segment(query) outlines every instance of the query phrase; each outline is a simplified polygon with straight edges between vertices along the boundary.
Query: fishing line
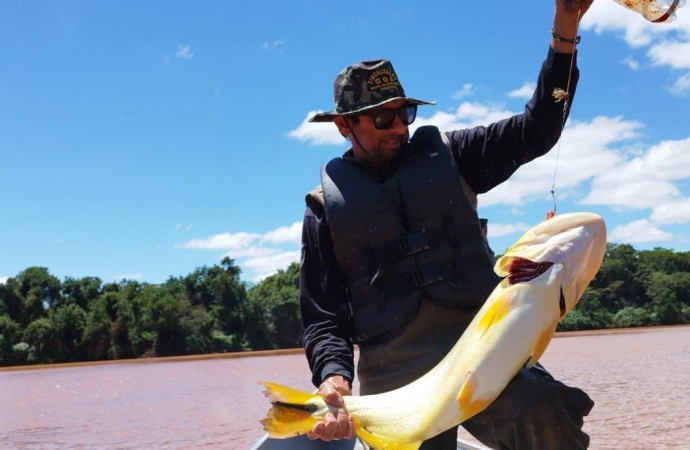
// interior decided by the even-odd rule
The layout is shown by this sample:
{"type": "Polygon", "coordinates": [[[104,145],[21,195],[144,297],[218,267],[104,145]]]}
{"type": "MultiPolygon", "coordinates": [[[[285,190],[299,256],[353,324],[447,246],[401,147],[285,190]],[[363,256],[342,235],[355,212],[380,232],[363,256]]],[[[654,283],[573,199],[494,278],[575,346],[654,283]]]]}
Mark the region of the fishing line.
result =
{"type": "MultiPolygon", "coordinates": [[[[574,66],[575,55],[577,48],[577,38],[572,42],[573,48],[567,82],[565,91],[559,88],[555,88],[552,95],[556,98],[556,102],[564,101],[562,119],[562,126],[561,130],[563,131],[567,118],[567,111],[568,111],[571,80],[574,66]]],[[[551,191],[553,206],[553,210],[547,213],[547,219],[555,215],[557,207],[555,193],[556,180],[562,139],[559,139],[558,148],[557,148],[555,165],[551,191]]],[[[581,8],[579,6],[576,20],[575,35],[577,36],[581,14],[581,8]]]]}

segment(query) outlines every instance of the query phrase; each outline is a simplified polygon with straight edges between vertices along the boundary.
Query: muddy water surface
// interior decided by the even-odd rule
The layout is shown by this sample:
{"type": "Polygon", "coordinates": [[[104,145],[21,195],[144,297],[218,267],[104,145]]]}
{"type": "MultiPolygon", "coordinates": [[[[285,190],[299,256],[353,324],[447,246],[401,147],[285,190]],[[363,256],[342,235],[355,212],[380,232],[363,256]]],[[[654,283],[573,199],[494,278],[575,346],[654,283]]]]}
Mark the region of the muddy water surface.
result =
{"type": "MultiPolygon", "coordinates": [[[[259,422],[269,406],[257,381],[270,380],[310,390],[309,373],[303,354],[289,354],[195,360],[143,362],[66,366],[26,370],[0,371],[0,448],[5,449],[229,449],[246,450],[263,435],[259,422]]],[[[674,327],[610,333],[560,335],[553,340],[541,361],[558,379],[586,390],[597,403],[584,424],[591,437],[591,449],[653,448],[658,449],[690,449],[690,327],[674,327]]]]}

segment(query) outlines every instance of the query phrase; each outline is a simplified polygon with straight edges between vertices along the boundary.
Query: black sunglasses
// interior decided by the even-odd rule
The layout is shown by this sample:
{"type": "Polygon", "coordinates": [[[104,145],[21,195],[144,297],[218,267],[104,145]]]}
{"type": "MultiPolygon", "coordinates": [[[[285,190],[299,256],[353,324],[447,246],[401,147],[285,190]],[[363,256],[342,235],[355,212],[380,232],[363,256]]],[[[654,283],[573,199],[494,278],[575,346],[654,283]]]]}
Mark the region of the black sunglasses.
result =
{"type": "Polygon", "coordinates": [[[396,115],[399,116],[402,122],[406,126],[412,124],[416,117],[417,105],[406,105],[396,109],[379,109],[360,113],[360,115],[365,115],[372,118],[375,128],[379,130],[384,130],[390,128],[394,123],[396,115]]]}

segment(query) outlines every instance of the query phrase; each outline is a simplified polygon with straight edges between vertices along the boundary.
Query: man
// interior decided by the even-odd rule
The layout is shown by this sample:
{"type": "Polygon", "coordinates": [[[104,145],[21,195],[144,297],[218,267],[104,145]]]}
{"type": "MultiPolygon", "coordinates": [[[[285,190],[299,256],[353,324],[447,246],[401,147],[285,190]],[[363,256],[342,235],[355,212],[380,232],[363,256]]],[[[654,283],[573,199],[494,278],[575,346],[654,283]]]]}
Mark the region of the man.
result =
{"type": "MultiPolygon", "coordinates": [[[[391,63],[385,60],[365,61],[346,68],[336,77],[334,91],[336,110],[315,115],[312,122],[333,122],[353,147],[323,167],[321,188],[308,194],[303,228],[300,297],[304,329],[303,343],[317,389],[330,405],[342,406],[342,395],[350,395],[354,371],[353,343],[359,346],[358,376],[361,394],[373,394],[404,386],[433,368],[456,342],[498,281],[493,272],[493,256],[486,240],[485,221],[476,215],[476,197],[508,179],[520,166],[548,152],[558,140],[574,94],[578,76],[574,54],[578,22],[592,2],[585,0],[556,0],[551,46],[539,76],[535,94],[521,114],[484,127],[441,133],[435,127],[422,127],[410,138],[408,127],[415,119],[417,106],[435,103],[407,97],[391,63]]],[[[527,450],[586,449],[590,439],[580,428],[594,403],[584,392],[556,381],[539,365],[531,370],[523,369],[489,407],[461,425],[478,439],[494,449],[527,450]]],[[[342,409],[314,426],[308,437],[327,441],[353,437],[352,421],[342,409]]],[[[424,443],[421,449],[456,449],[456,427],[424,443]]]]}

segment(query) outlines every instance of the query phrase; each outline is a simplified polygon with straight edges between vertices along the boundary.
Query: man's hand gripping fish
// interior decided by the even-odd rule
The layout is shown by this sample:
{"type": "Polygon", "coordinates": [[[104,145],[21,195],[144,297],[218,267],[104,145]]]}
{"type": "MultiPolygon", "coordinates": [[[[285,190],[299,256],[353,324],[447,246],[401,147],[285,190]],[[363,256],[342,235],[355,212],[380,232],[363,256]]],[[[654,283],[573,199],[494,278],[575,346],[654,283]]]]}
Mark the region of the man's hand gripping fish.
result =
{"type": "MultiPolygon", "coordinates": [[[[417,450],[422,442],[464,421],[486,408],[525,364],[530,368],[538,361],[550,342],[558,323],[575,305],[598,271],[606,249],[606,228],[601,216],[590,213],[573,213],[560,215],[544,221],[524,234],[495,264],[495,272],[504,278],[494,290],[467,329],[445,358],[433,369],[417,380],[396,390],[374,395],[344,397],[344,409],[352,416],[355,432],[362,441],[379,450],[417,450]]],[[[272,438],[285,438],[305,434],[328,412],[336,413],[337,408],[327,404],[320,396],[264,381],[266,395],[273,404],[262,424],[272,438]]]]}

